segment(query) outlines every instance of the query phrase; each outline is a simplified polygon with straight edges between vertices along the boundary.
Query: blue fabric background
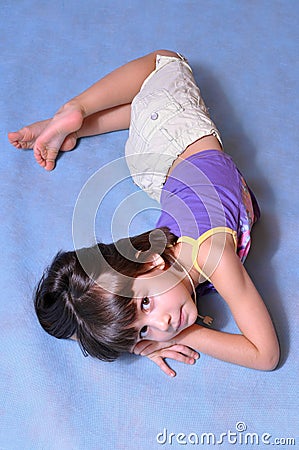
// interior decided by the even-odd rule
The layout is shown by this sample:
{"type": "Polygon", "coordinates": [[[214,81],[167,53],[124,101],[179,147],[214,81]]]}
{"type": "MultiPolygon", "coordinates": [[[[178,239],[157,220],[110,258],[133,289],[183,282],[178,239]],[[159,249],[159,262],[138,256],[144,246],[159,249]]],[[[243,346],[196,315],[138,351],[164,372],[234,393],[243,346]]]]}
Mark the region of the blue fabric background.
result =
{"type": "MultiPolygon", "coordinates": [[[[296,445],[282,448],[299,448],[298,397],[298,168],[298,37],[299,3],[295,0],[185,0],[146,1],[130,0],[41,1],[29,0],[9,1],[1,0],[1,151],[0,155],[1,203],[0,337],[1,341],[0,376],[0,450],[80,450],[184,448],[210,448],[209,442],[197,446],[176,441],[178,433],[214,433],[218,440],[221,433],[237,432],[238,445],[226,440],[219,448],[269,448],[262,440],[263,433],[270,433],[269,443],[276,438],[295,437],[296,445]],[[72,249],[72,215],[80,189],[95,171],[111,161],[122,156],[127,131],[81,140],[77,149],[61,157],[54,172],[48,173],[35,164],[32,151],[18,151],[9,145],[5,134],[26,124],[51,116],[61,104],[119,65],[158,48],[175,49],[188,57],[212,115],[221,132],[226,151],[232,155],[258,197],[262,211],[262,219],[254,232],[254,241],[247,267],[272,314],[281,341],[282,359],[279,369],[271,373],[259,372],[231,365],[203,355],[194,367],[171,363],[178,376],[174,379],[168,378],[148,359],[128,355],[111,364],[83,357],[76,343],[55,340],[42,331],[36,320],[32,305],[32,291],[43,270],[58,249],[72,249]],[[259,445],[241,443],[247,431],[259,435],[259,445]],[[167,429],[167,442],[163,445],[155,438],[167,429]]],[[[123,185],[113,190],[109,201],[103,203],[103,212],[97,223],[97,235],[107,242],[111,238],[110,217],[120,201],[139,190],[127,179],[123,185]]],[[[217,328],[234,332],[236,328],[221,299],[215,295],[202,300],[204,310],[215,315],[217,328]]],[[[151,228],[155,222],[156,206],[141,193],[136,200],[147,209],[131,224],[132,232],[138,232],[151,228]]],[[[124,164],[120,169],[124,179],[129,175],[124,164]]]]}

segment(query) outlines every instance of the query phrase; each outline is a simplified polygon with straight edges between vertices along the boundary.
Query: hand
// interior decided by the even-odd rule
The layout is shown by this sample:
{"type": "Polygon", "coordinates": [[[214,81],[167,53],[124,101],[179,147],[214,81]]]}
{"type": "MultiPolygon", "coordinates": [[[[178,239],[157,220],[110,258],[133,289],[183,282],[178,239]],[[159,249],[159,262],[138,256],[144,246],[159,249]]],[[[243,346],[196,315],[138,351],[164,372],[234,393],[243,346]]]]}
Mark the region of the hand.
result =
{"type": "Polygon", "coordinates": [[[182,362],[186,364],[194,364],[197,359],[199,358],[199,354],[189,347],[171,342],[159,342],[153,341],[145,340],[138,343],[134,348],[133,352],[138,355],[146,356],[159,366],[161,370],[170,376],[174,377],[176,374],[168,365],[165,361],[165,358],[170,358],[182,362]]]}

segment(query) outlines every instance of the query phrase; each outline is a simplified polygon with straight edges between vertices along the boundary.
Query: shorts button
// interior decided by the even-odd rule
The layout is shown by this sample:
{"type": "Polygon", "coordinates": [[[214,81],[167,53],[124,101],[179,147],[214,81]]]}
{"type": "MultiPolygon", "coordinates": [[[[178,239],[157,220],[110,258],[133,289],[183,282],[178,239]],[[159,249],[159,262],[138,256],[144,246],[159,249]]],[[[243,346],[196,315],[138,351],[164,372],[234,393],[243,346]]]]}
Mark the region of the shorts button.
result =
{"type": "Polygon", "coordinates": [[[158,113],[154,112],[151,114],[151,119],[153,120],[157,120],[158,118],[158,113]]]}

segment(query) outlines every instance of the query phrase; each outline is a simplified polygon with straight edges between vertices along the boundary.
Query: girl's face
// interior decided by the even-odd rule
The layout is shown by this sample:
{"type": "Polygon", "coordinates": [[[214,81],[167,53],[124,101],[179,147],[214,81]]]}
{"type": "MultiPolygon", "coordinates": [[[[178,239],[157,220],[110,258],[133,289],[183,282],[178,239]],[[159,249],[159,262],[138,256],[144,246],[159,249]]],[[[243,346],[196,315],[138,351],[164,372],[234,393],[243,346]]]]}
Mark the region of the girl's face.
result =
{"type": "Polygon", "coordinates": [[[134,296],[137,306],[137,318],[134,325],[139,331],[139,337],[137,342],[143,339],[158,341],[168,341],[195,322],[197,317],[197,309],[187,288],[173,270],[169,269],[165,271],[157,268],[147,274],[136,277],[133,284],[134,296]]]}

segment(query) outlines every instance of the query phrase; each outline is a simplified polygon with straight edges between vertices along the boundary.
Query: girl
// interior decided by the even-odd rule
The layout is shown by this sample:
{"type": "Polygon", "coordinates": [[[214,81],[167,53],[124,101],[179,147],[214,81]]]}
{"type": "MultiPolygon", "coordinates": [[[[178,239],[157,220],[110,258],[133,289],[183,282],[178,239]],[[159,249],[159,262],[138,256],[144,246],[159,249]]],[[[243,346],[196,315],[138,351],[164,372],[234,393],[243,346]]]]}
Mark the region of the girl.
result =
{"type": "MultiPolygon", "coordinates": [[[[259,218],[259,208],[252,192],[229,156],[224,153],[218,130],[210,118],[187,61],[183,56],[171,51],[160,50],[133,61],[119,68],[61,107],[52,119],[33,124],[9,135],[10,142],[17,148],[32,148],[37,162],[47,170],[53,170],[58,152],[74,149],[77,138],[129,128],[129,138],[126,145],[126,157],[135,183],[160,202],[162,211],[155,230],[107,245],[101,243],[91,248],[58,254],[43,276],[36,290],[35,307],[40,323],[47,332],[59,338],[76,338],[85,353],[109,361],[126,351],[148,356],[167,374],[174,376],[175,372],[165,363],[165,357],[192,364],[200,351],[226,361],[261,370],[271,370],[276,367],[279,357],[279,346],[274,328],[264,303],[242,264],[249,250],[251,226],[259,218]],[[216,289],[228,305],[241,333],[229,334],[197,324],[196,288],[198,295],[216,289]]],[[[204,316],[204,325],[211,325],[212,319],[204,316]]]]}

